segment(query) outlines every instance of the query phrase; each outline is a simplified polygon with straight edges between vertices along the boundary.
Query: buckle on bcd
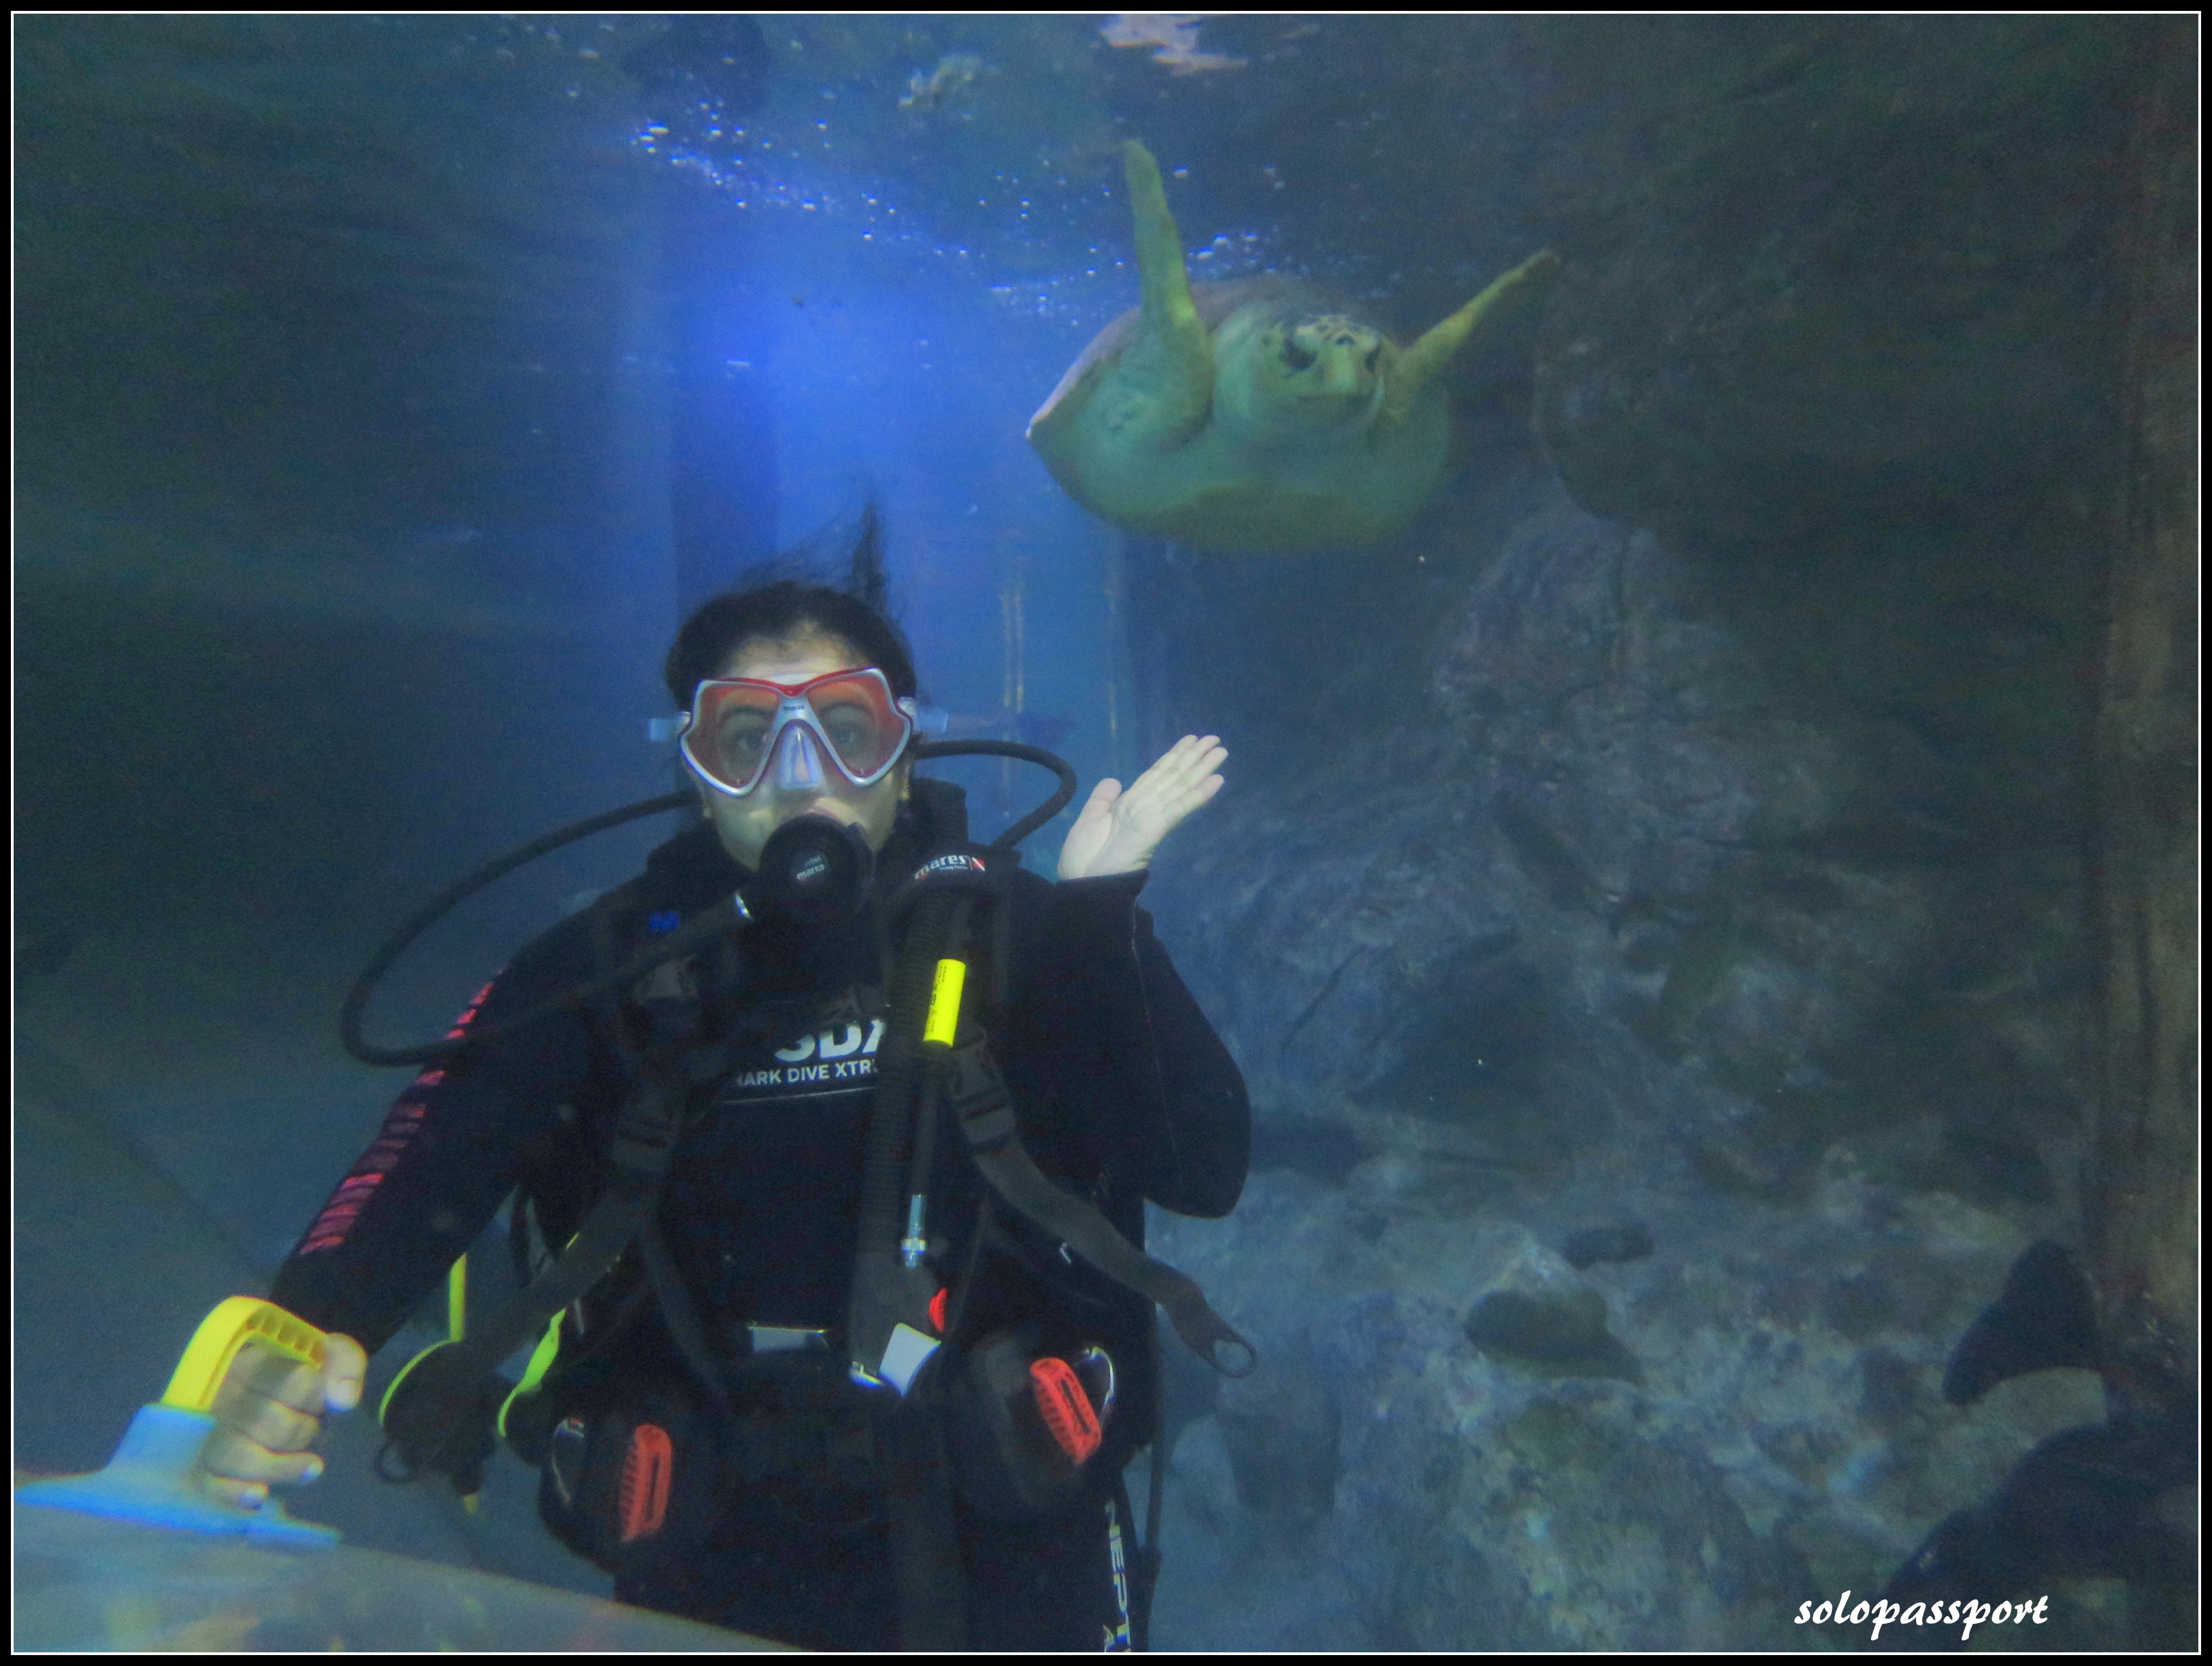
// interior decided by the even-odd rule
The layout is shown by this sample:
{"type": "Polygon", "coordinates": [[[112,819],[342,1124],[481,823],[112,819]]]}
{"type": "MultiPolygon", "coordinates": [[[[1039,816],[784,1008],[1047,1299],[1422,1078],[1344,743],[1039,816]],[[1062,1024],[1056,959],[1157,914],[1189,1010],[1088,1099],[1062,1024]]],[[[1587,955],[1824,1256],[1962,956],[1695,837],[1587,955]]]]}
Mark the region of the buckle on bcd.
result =
{"type": "Polygon", "coordinates": [[[830,1345],[827,1330],[820,1329],[749,1324],[747,1328],[752,1354],[801,1352],[828,1353],[830,1345]]]}

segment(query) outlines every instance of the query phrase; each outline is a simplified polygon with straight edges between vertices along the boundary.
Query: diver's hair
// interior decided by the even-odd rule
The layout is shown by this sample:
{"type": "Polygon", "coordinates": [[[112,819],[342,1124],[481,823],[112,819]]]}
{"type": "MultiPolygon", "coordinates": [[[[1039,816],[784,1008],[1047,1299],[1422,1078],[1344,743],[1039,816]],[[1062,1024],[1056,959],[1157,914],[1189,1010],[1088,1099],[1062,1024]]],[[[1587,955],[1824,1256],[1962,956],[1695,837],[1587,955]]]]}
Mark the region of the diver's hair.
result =
{"type": "Polygon", "coordinates": [[[665,684],[678,708],[690,708],[700,683],[714,677],[743,644],[756,640],[775,641],[814,632],[840,638],[884,672],[896,697],[914,696],[919,692],[909,644],[887,611],[887,584],[883,563],[880,517],[872,501],[866,507],[846,558],[846,579],[842,587],[812,581],[826,538],[784,553],[748,574],[749,583],[710,598],[693,612],[679,629],[665,663],[665,684]]]}

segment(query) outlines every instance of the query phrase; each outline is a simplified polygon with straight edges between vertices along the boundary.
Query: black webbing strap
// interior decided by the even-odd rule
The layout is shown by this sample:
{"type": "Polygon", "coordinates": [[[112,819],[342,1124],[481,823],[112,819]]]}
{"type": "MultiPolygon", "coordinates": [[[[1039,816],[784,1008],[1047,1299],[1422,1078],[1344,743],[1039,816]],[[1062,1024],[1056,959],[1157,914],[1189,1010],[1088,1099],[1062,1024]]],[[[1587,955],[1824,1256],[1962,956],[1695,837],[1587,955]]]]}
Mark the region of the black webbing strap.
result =
{"type": "MultiPolygon", "coordinates": [[[[717,1081],[733,1067],[738,1049],[734,1044],[696,1045],[699,1019],[696,982],[685,962],[678,962],[654,975],[690,997],[690,1008],[671,1035],[659,1035],[641,1050],[632,1044],[622,1017],[619,992],[608,991],[599,1014],[632,1084],[655,1081],[680,1110],[669,1143],[682,1133],[682,1115],[693,1091],[717,1081]]],[[[666,1155],[662,1156],[651,1202],[633,1231],[646,1277],[666,1329],[699,1386],[725,1418],[734,1420],[734,1411],[709,1350],[695,1308],[657,1222],[657,1205],[666,1168],[666,1155]]],[[[615,904],[611,897],[594,908],[592,928],[595,956],[602,968],[612,964],[617,948],[614,933],[615,904]]],[[[726,990],[735,970],[726,935],[720,938],[726,990]]],[[[708,912],[726,915],[732,929],[737,925],[736,909],[726,903],[708,912]]],[[[615,1144],[618,1170],[623,1148],[623,1131],[618,1122],[615,1144]]]]}
{"type": "Polygon", "coordinates": [[[638,1228],[637,1241],[653,1294],[660,1309],[663,1320],[702,1389],[726,1420],[734,1420],[735,1412],[725,1391],[720,1371],[708,1350],[695,1308],[668,1250],[656,1219],[649,1214],[638,1228]]]}
{"type": "MultiPolygon", "coordinates": [[[[933,1279],[924,1268],[906,1266],[899,1250],[906,1164],[915,1155],[917,1114],[924,1105],[927,1071],[919,1049],[939,957],[957,952],[972,905],[971,897],[940,889],[922,892],[915,906],[889,997],[887,1029],[875,1056],[878,1079],[864,1162],[855,1258],[848,1298],[847,1345],[854,1371],[878,1372],[896,1327],[902,1322],[926,1335],[933,1279]]],[[[951,1481],[934,1395],[884,1395],[882,1414],[884,1469],[902,1648],[909,1651],[957,1652],[966,1649],[966,1582],[960,1558],[951,1481]]]]}
{"type": "MultiPolygon", "coordinates": [[[[966,1037],[947,1061],[945,1096],[990,1188],[978,1223],[979,1241],[988,1216],[988,1196],[994,1193],[1115,1280],[1146,1296],[1165,1310],[1186,1344],[1223,1374],[1243,1377],[1256,1366],[1256,1351],[1212,1310],[1194,1281],[1135,1248],[1097,1209],[1053,1185],[1021,1145],[1009,1096],[980,1030],[966,1037]],[[1216,1352],[1224,1342],[1244,1350],[1243,1368],[1232,1371],[1216,1352]]],[[[1164,1406],[1155,1405],[1144,1537],[1134,1555],[1135,1589],[1131,1616],[1132,1641],[1137,1651],[1148,1651],[1150,1616],[1163,1563],[1160,1538],[1167,1460],[1164,1406]]],[[[1164,1394],[1164,1365],[1157,1323],[1148,1340],[1156,1402],[1164,1394]]]]}
{"type": "Polygon", "coordinates": [[[554,1263],[529,1285],[506,1312],[472,1329],[441,1365],[452,1380],[473,1380],[492,1372],[516,1350],[541,1335],[554,1316],[589,1291],[615,1265],[626,1248],[652,1220],[663,1188],[670,1156],[681,1128],[686,1085],[672,1073],[651,1068],[642,1073],[618,1119],[613,1149],[614,1171],[602,1195],[554,1263]]]}
{"type": "Polygon", "coordinates": [[[895,1579],[899,1596],[901,1641],[906,1651],[964,1652],[967,1645],[966,1583],[955,1522],[952,1479],[937,1407],[931,1400],[910,1397],[890,1402],[882,1412],[885,1500],[891,1524],[895,1579]]]}
{"type": "MultiPolygon", "coordinates": [[[[632,1242],[637,1243],[650,1287],[673,1339],[707,1393],[726,1411],[727,1401],[706,1348],[697,1316],[659,1231],[655,1218],[671,1159],[694,1090],[714,1079],[726,1049],[696,1049],[712,1056],[702,1062],[671,1043],[635,1048],[626,1034],[617,992],[609,989],[591,1005],[621,1060],[630,1088],[617,1118],[611,1152],[612,1172],[605,1189],[555,1263],[524,1290],[510,1310],[477,1329],[461,1344],[469,1362],[491,1372],[519,1347],[539,1336],[556,1314],[582,1297],[614,1268],[632,1242]]],[[[615,962],[613,915],[623,895],[617,891],[593,905],[590,924],[596,958],[602,971],[615,962]]]]}
{"type": "Polygon", "coordinates": [[[1225,1376],[1243,1377],[1256,1365],[1256,1351],[1210,1307],[1199,1286],[1185,1274],[1137,1249],[1095,1207],[1057,1188],[1038,1168],[1019,1141],[1011,1098],[980,1031],[952,1049],[947,1097],[979,1168],[1000,1198],[1114,1280],[1146,1296],[1164,1310],[1187,1347],[1225,1376]],[[1233,1369],[1217,1352],[1224,1346],[1243,1349],[1247,1358],[1241,1369],[1233,1369]]]}

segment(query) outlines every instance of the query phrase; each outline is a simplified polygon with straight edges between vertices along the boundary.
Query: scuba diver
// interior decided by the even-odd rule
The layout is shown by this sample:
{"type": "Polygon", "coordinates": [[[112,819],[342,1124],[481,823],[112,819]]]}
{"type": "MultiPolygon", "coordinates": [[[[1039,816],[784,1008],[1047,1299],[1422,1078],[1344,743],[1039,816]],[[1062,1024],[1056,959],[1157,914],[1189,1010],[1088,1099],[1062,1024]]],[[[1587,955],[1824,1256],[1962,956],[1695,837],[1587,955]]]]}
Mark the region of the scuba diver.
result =
{"type": "Polygon", "coordinates": [[[855,541],[850,589],[784,579],[711,598],[682,625],[665,666],[698,821],[653,851],[643,873],[531,942],[478,995],[276,1273],[270,1299],[331,1336],[320,1370],[246,1347],[222,1380],[202,1463],[210,1493],[250,1507],[323,1468],[308,1449],[324,1416],[358,1402],[366,1368],[514,1194],[511,1223],[531,1329],[426,1349],[385,1395],[386,1458],[474,1492],[497,1433],[540,1469],[539,1514],[561,1541],[612,1573],[619,1601],[807,1647],[1123,1650],[1145,1645],[1160,1490],[1158,1303],[1193,1347],[1243,1347],[1184,1277],[1142,1253],[1145,1201],[1188,1216],[1223,1217],[1237,1203],[1249,1155],[1249,1108],[1238,1068],[1173,969],[1137,898],[1160,840],[1220,789],[1218,738],[1186,736],[1126,789],[1101,781],[1065,839],[1056,885],[1021,869],[1011,843],[970,844],[960,788],[916,775],[918,681],[902,634],[885,614],[873,514],[855,541]],[[1153,1445],[1152,1531],[1137,1545],[1122,1469],[1153,1445]],[[521,1388],[483,1369],[501,1360],[545,1329],[521,1388]]]}

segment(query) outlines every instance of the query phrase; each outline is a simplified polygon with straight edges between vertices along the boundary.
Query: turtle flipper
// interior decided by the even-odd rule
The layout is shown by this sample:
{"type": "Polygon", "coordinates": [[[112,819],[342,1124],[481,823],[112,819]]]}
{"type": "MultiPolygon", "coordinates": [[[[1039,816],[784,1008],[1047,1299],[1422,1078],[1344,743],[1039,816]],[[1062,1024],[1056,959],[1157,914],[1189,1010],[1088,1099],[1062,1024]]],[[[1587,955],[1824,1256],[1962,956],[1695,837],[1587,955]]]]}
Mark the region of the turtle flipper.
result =
{"type": "Polygon", "coordinates": [[[1140,279],[1144,340],[1132,350],[1154,360],[1144,368],[1157,400],[1156,413],[1164,440],[1202,422],[1212,406],[1213,368],[1210,333],[1194,306],[1176,226],[1169,210],[1157,161],[1142,143],[1133,140],[1125,144],[1126,174],[1131,198],[1140,279]]]}
{"type": "Polygon", "coordinates": [[[1549,277],[1562,263],[1553,252],[1543,251],[1499,277],[1470,301],[1429,331],[1401,354],[1386,392],[1380,419],[1385,422],[1399,420],[1410,413],[1421,390],[1447,364],[1498,301],[1524,283],[1549,277]]]}

